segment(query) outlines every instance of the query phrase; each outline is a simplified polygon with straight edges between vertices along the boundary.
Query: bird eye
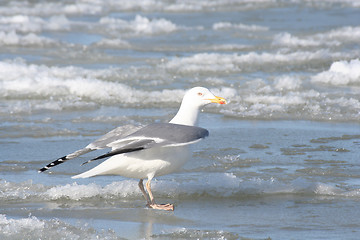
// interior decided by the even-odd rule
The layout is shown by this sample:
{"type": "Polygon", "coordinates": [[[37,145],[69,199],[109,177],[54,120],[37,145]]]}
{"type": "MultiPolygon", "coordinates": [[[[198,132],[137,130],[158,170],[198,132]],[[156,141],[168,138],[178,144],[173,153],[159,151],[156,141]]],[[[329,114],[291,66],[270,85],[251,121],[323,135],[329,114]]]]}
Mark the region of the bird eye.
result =
{"type": "Polygon", "coordinates": [[[203,95],[200,91],[198,94],[198,96],[202,96],[203,95]]]}

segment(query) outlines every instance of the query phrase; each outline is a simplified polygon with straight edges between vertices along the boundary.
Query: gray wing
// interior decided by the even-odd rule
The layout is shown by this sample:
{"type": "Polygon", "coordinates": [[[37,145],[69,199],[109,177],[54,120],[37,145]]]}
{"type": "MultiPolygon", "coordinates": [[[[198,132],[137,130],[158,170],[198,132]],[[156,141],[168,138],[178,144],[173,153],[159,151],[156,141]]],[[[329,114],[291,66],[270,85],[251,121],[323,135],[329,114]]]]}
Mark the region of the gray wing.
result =
{"type": "Polygon", "coordinates": [[[64,156],[52,162],[40,169],[39,168],[39,172],[43,172],[55,166],[72,159],[84,154],[88,153],[92,151],[109,147],[108,145],[115,141],[124,137],[134,132],[140,128],[141,127],[137,127],[130,125],[125,125],[114,129],[88,145],[84,148],[64,156]]]}
{"type": "Polygon", "coordinates": [[[86,153],[99,149],[110,147],[113,149],[110,152],[88,161],[82,164],[119,154],[132,152],[154,147],[164,147],[186,145],[194,143],[210,135],[209,134],[208,130],[198,127],[167,123],[155,123],[142,128],[135,132],[125,137],[122,137],[124,132],[121,127],[111,131],[92,143],[91,143],[86,147],[56,160],[47,165],[39,170],[39,172],[43,172],[57,165],[86,153]]]}
{"type": "Polygon", "coordinates": [[[135,127],[137,126],[129,125],[125,125],[114,129],[96,140],[85,147],[96,150],[94,149],[101,149],[111,147],[108,145],[131,134],[135,132],[140,129],[141,129],[141,126],[135,127]]]}
{"type": "Polygon", "coordinates": [[[120,154],[133,152],[142,150],[148,148],[155,143],[155,141],[150,139],[145,139],[143,140],[135,141],[128,144],[123,147],[113,150],[107,153],[92,159],[85,162],[80,165],[83,165],[92,162],[92,161],[101,159],[106,158],[111,156],[120,154]]]}
{"type": "Polygon", "coordinates": [[[165,147],[186,145],[194,143],[208,136],[209,134],[208,130],[198,127],[175,124],[167,123],[158,123],[149,125],[122,139],[115,144],[114,145],[118,144],[122,142],[126,142],[128,143],[118,148],[113,148],[110,152],[95,158],[83,163],[82,165],[93,161],[120,154],[138,151],[150,148],[157,147],[165,147]]]}
{"type": "Polygon", "coordinates": [[[208,130],[199,127],[193,126],[182,125],[169,123],[155,123],[142,128],[130,135],[126,138],[136,137],[141,138],[145,138],[158,139],[158,143],[164,145],[189,144],[193,143],[193,142],[204,138],[210,135],[209,134],[208,130]]]}

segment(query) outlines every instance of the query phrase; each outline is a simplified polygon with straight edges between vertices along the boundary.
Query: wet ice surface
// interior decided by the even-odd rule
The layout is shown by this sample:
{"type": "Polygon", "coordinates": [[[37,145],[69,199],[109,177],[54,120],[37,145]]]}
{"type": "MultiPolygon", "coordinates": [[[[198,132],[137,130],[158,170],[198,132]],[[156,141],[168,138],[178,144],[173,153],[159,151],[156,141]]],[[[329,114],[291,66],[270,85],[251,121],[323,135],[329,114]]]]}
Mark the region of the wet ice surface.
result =
{"type": "Polygon", "coordinates": [[[53,157],[59,146],[67,147],[71,151],[88,140],[83,137],[60,137],[52,140],[45,151],[39,151],[38,147],[43,140],[34,138],[29,141],[7,143],[8,147],[13,145],[13,149],[1,149],[6,154],[4,159],[14,159],[2,162],[0,167],[3,178],[1,182],[2,220],[1,225],[9,231],[6,236],[16,237],[19,229],[33,237],[43,236],[61,227],[68,237],[92,238],[96,236],[103,236],[111,239],[122,236],[129,239],[140,238],[218,238],[235,239],[239,237],[264,238],[299,238],[305,234],[310,238],[318,238],[326,235],[329,238],[337,238],[348,232],[346,236],[350,238],[355,235],[359,226],[357,207],[360,194],[358,151],[360,144],[360,135],[353,135],[355,124],[343,124],[299,122],[294,126],[294,122],[251,122],[228,119],[221,119],[211,114],[204,114],[202,124],[210,130],[211,137],[196,145],[193,158],[181,172],[159,178],[152,185],[159,202],[175,202],[176,210],[172,213],[168,213],[146,209],[144,201],[135,180],[115,176],[101,177],[74,181],[69,177],[86,169],[79,166],[83,159],[61,165],[49,174],[38,174],[33,170],[53,157]],[[13,150],[21,145],[27,148],[21,152],[29,157],[17,157],[18,153],[13,150]],[[214,118],[221,126],[216,126],[210,121],[214,118]]]}
{"type": "Polygon", "coordinates": [[[360,139],[359,114],[360,110],[359,5],[356,1],[226,1],[155,2],[151,1],[79,1],[2,1],[0,8],[0,238],[9,239],[58,239],[59,235],[66,239],[180,239],[236,239],[240,238],[271,239],[355,239],[360,225],[358,208],[360,191],[359,158],[360,139]],[[103,134],[119,126],[136,126],[168,120],[175,114],[185,90],[199,84],[230,101],[226,106],[207,106],[201,116],[200,125],[210,130],[210,137],[194,146],[193,158],[180,172],[156,179],[152,185],[159,202],[175,202],[176,212],[168,213],[146,209],[136,180],[113,176],[73,181],[70,177],[97,164],[80,167],[81,163],[96,155],[89,154],[54,168],[50,173],[38,174],[36,170],[52,160],[83,147],[103,134]]]}

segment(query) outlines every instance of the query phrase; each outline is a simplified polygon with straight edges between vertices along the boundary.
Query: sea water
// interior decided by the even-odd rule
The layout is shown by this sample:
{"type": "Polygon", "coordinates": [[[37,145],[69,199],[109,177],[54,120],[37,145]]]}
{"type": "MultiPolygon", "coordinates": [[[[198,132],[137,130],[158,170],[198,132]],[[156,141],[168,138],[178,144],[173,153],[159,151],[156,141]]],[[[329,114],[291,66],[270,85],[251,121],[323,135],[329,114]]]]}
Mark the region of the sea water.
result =
{"type": "Polygon", "coordinates": [[[66,1],[36,1],[4,0],[0,5],[0,239],[360,239],[360,233],[360,59],[360,3],[354,0],[296,1],[265,0],[213,1],[106,1],[88,0],[66,1]],[[81,166],[82,162],[106,152],[92,153],[67,162],[40,175],[36,170],[56,159],[81,148],[117,126],[126,128],[169,121],[174,115],[186,90],[195,86],[203,86],[229,101],[227,105],[205,107],[200,115],[199,125],[209,130],[211,136],[193,146],[192,158],[179,172],[154,179],[152,186],[158,203],[175,203],[175,212],[165,212],[147,209],[136,179],[127,179],[120,176],[104,176],[88,179],[73,180],[69,177],[95,166],[96,162],[81,166]]]}

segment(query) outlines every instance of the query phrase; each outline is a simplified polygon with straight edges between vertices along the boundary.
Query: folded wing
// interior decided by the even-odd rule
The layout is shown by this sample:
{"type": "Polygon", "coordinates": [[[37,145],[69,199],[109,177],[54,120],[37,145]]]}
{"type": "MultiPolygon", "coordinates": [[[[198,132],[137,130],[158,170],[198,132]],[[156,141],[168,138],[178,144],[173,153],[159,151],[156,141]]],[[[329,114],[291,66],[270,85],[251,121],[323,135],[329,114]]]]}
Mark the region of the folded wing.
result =
{"type": "Polygon", "coordinates": [[[39,172],[44,172],[50,168],[81,155],[95,150],[110,147],[112,151],[92,159],[82,164],[82,165],[92,161],[110,157],[115,155],[133,152],[155,147],[169,147],[186,145],[194,143],[208,136],[209,134],[208,130],[198,127],[167,123],[156,123],[144,127],[133,133],[122,138],[120,133],[118,135],[117,128],[82,149],[58,159],[39,170],[39,172]]]}

